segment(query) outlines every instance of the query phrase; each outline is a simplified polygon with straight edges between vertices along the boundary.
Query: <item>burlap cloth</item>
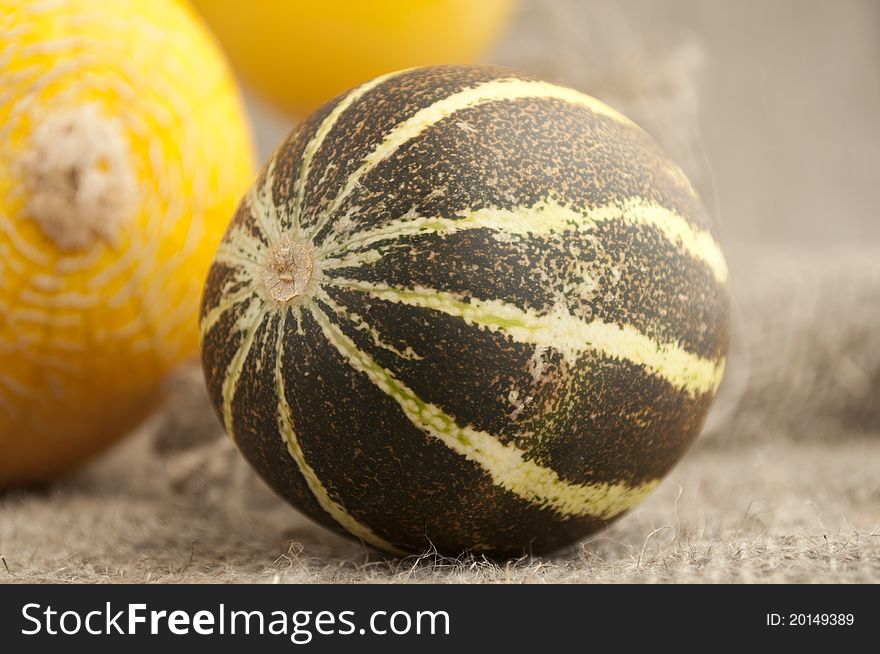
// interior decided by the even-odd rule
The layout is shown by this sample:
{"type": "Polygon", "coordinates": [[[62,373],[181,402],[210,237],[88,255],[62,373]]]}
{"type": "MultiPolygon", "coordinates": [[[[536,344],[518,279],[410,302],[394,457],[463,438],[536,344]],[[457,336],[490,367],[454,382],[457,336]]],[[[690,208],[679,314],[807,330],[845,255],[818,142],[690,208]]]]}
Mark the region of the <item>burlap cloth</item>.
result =
{"type": "MultiPolygon", "coordinates": [[[[393,561],[311,523],[268,491],[233,449],[210,410],[197,365],[186,367],[168,381],[168,405],[109,454],[80,473],[40,492],[10,493],[0,498],[0,582],[119,581],[211,582],[608,581],[880,581],[880,256],[866,244],[786,246],[743,238],[730,216],[719,226],[731,265],[734,341],[726,378],[703,437],[646,502],[606,531],[555,557],[497,564],[480,558],[448,559],[431,554],[393,561]]],[[[625,48],[608,35],[624,32],[615,5],[536,0],[526,6],[493,59],[577,85],[618,106],[658,136],[706,194],[712,195],[711,165],[707,167],[696,124],[702,51],[699,42],[683,41],[654,50],[627,40],[625,48]],[[607,27],[585,40],[570,24],[587,19],[607,27]]],[[[279,131],[262,113],[257,125],[266,149],[279,131]]]]}

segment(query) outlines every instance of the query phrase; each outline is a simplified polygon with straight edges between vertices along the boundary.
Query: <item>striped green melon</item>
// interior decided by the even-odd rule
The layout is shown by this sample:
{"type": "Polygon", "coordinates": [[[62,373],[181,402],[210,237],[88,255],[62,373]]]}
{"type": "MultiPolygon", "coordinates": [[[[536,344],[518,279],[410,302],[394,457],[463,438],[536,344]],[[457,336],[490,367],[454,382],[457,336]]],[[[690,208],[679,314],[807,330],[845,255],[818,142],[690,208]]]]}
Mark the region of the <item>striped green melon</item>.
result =
{"type": "Polygon", "coordinates": [[[727,267],[691,183],[644,132],[615,110],[581,93],[496,67],[459,66],[415,69],[379,77],[329,102],[296,129],[271,157],[228,228],[207,280],[201,317],[203,363],[213,403],[242,453],[275,490],[311,517],[391,553],[416,552],[431,546],[450,554],[468,550],[504,556],[551,550],[575,541],[606,524],[644,498],[696,438],[721,379],[728,341],[727,267]]]}

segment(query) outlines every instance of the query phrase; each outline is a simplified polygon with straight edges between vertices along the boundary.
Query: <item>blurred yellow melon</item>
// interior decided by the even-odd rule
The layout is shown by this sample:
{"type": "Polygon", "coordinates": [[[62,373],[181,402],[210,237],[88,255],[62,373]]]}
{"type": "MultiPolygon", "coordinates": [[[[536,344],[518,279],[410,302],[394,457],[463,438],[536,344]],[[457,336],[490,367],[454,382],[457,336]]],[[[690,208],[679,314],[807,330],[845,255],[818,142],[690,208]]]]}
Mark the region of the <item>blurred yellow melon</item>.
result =
{"type": "Polygon", "coordinates": [[[261,0],[257,2],[241,2],[237,0],[194,0],[226,49],[234,65],[245,80],[262,95],[287,111],[302,117],[336,94],[379,74],[411,66],[448,63],[468,63],[480,55],[498,33],[510,11],[513,0],[261,0]]]}
{"type": "Polygon", "coordinates": [[[253,164],[250,134],[230,71],[206,28],[188,6],[172,0],[68,0],[64,2],[5,0],[0,5],[0,488],[52,479],[108,445],[138,423],[155,405],[164,373],[197,350],[197,305],[209,261],[240,196],[251,180],[253,164]]]}

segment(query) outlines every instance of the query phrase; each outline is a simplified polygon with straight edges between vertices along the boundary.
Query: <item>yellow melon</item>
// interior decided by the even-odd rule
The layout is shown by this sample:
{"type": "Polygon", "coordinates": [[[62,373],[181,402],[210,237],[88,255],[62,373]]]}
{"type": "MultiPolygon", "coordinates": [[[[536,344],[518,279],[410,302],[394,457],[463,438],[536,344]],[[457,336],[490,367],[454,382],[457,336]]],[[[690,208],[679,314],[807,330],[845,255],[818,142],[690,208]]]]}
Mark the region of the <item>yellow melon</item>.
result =
{"type": "Polygon", "coordinates": [[[252,177],[253,155],[247,123],[229,69],[207,30],[186,5],[172,0],[71,0],[63,3],[6,0],[0,8],[0,488],[47,480],[74,467],[136,425],[156,403],[162,376],[174,365],[193,354],[197,346],[197,306],[205,272],[234,205],[252,177]]]}
{"type": "Polygon", "coordinates": [[[397,69],[420,65],[471,62],[483,52],[500,30],[513,4],[513,0],[373,0],[366,2],[351,0],[264,0],[248,3],[235,0],[193,0],[215,31],[240,74],[255,90],[278,106],[302,118],[329,98],[371,77],[397,69]]]}

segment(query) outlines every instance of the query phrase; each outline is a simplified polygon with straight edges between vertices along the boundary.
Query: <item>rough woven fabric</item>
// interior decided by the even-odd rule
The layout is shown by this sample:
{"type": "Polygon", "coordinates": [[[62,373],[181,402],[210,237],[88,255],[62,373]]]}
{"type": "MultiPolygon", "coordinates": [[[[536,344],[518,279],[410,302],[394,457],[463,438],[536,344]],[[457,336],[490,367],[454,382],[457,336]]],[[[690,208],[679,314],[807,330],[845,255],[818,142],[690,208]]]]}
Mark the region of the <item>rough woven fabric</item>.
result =
{"type": "MultiPolygon", "coordinates": [[[[311,523],[268,491],[236,452],[211,411],[196,363],[169,381],[169,401],[164,410],[117,449],[76,476],[42,491],[8,493],[0,498],[0,582],[90,581],[237,582],[591,582],[662,581],[683,582],[878,581],[880,566],[880,259],[864,247],[786,249],[736,240],[736,221],[724,224],[733,296],[733,344],[726,378],[702,439],[645,502],[605,532],[558,556],[497,564],[481,558],[448,559],[431,554],[393,561],[311,523]]],[[[494,56],[496,62],[524,68],[583,89],[617,106],[656,135],[710,199],[713,183],[695,128],[699,104],[694,80],[704,57],[692,41],[652,50],[634,36],[611,4],[537,0],[525,6],[516,28],[494,56]],[[595,24],[587,39],[573,24],[595,24]]],[[[281,131],[265,120],[259,124],[265,151],[273,146],[281,131]]]]}
{"type": "MultiPolygon", "coordinates": [[[[825,441],[832,445],[844,439],[861,438],[876,439],[880,433],[880,259],[875,248],[851,247],[826,249],[813,248],[757,250],[740,246],[730,248],[734,324],[732,350],[723,386],[704,438],[710,441],[741,445],[772,440],[825,441]]],[[[880,488],[880,465],[875,460],[875,487],[880,488]]]]}

